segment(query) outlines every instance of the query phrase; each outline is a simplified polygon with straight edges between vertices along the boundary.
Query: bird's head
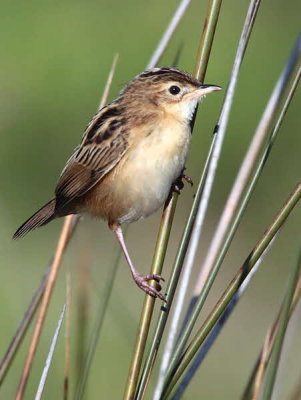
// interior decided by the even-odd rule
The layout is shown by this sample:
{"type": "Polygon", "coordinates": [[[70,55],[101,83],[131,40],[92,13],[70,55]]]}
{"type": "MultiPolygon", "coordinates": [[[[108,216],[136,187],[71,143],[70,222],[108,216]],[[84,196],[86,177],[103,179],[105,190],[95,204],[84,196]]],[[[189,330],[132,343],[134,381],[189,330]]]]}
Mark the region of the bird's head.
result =
{"type": "Polygon", "coordinates": [[[137,112],[141,107],[148,107],[149,109],[161,111],[174,115],[177,119],[190,120],[198,102],[204,96],[215,91],[221,90],[220,86],[203,84],[191,75],[187,73],[172,67],[163,67],[152,69],[144,72],[135,77],[120,94],[126,100],[136,104],[137,112]]]}

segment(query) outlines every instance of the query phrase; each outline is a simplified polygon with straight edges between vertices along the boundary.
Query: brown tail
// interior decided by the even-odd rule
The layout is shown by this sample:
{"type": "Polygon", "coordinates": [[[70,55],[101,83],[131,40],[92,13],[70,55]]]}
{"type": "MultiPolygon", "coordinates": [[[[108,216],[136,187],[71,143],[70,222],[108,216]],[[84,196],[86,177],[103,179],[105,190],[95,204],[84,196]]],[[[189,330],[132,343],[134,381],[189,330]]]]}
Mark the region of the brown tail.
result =
{"type": "Polygon", "coordinates": [[[16,239],[22,237],[30,231],[36,228],[44,225],[48,223],[55,218],[55,206],[56,202],[55,199],[52,199],[32,216],[20,226],[13,236],[13,239],[16,239]]]}

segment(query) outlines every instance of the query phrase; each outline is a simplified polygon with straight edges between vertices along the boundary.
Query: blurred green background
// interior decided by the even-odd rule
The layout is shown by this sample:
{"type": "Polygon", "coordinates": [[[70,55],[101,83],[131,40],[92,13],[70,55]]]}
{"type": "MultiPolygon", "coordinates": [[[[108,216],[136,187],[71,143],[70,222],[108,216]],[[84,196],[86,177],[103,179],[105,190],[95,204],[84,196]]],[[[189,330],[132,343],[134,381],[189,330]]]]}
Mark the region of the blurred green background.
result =
{"type": "MultiPolygon", "coordinates": [[[[129,79],[143,70],[177,5],[176,0],[126,1],[117,0],[81,1],[16,1],[2,0],[0,20],[1,41],[0,88],[1,135],[0,158],[1,183],[0,200],[0,260],[1,270],[0,293],[0,343],[1,357],[9,343],[54,250],[62,221],[58,220],[15,243],[10,239],[18,226],[38,208],[51,198],[58,175],[96,109],[114,54],[119,51],[120,57],[111,93],[113,99],[129,79]]],[[[274,318],[285,290],[288,272],[295,262],[300,240],[300,206],[293,213],[213,349],[198,372],[184,399],[238,399],[260,348],[267,328],[274,318]]],[[[300,23],[301,1],[273,0],[262,3],[242,68],[203,238],[199,251],[196,269],[200,266],[212,233],[238,168],[271,92],[296,38],[300,23]]],[[[300,178],[301,121],[300,104],[301,97],[299,89],[285,119],[278,138],[209,300],[212,305],[300,178]]],[[[65,271],[70,270],[72,277],[72,388],[74,384],[77,366],[76,354],[78,291],[82,281],[86,279],[90,296],[88,300],[88,323],[90,328],[103,295],[115,247],[113,237],[104,223],[85,216],[68,250],[58,281],[25,399],[33,399],[65,294],[65,271]]],[[[128,268],[122,259],[89,381],[87,399],[121,399],[127,374],[143,297],[131,280],[128,268]]],[[[247,1],[227,0],[223,4],[207,75],[206,82],[226,87],[241,29],[248,5],[247,1]]],[[[198,40],[208,2],[194,0],[189,8],[160,65],[170,65],[179,46],[184,44],[179,67],[190,72],[194,69],[198,40]]],[[[220,92],[207,97],[199,112],[187,171],[196,183],[199,178],[224,93],[220,92]]],[[[148,272],[160,216],[159,212],[147,220],[131,226],[127,238],[129,248],[140,271],[148,272]]],[[[301,377],[300,358],[301,339],[295,333],[291,333],[275,399],[285,399],[297,379],[301,377]]],[[[166,277],[193,198],[194,189],[186,187],[180,198],[164,274],[166,277]]],[[[62,399],[63,369],[63,332],[45,390],[44,399],[62,399]]],[[[13,399],[28,343],[27,338],[0,390],[0,399],[13,399]]],[[[300,318],[294,321],[300,329],[300,318]]]]}

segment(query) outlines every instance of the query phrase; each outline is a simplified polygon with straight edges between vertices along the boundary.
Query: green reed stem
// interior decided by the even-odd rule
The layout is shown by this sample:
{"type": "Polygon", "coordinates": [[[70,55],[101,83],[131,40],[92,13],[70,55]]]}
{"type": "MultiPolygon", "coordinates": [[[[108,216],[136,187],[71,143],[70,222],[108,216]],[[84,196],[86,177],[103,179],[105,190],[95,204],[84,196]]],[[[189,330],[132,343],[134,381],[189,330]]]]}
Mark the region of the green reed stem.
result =
{"type": "MultiPolygon", "coordinates": [[[[124,395],[124,400],[133,400],[135,393],[142,361],[148,333],[152,317],[154,306],[156,299],[146,294],[142,310],[136,342],[132,361],[128,377],[127,384],[124,395]]],[[[155,250],[152,262],[151,273],[154,274],[161,274],[163,264],[165,257],[173,219],[177,202],[178,195],[174,194],[165,208],[163,212],[155,250]]]]}
{"type": "Polygon", "coordinates": [[[221,265],[220,254],[229,234],[230,228],[234,221],[242,201],[244,192],[247,190],[252,174],[253,169],[256,164],[264,146],[273,123],[275,115],[278,110],[288,84],[297,65],[299,69],[300,47],[301,40],[299,37],[293,49],[285,67],[275,87],[257,128],[251,143],[237,175],[220,220],[203,265],[202,274],[197,283],[195,291],[197,299],[195,306],[179,340],[170,365],[166,382],[171,378],[178,362],[182,356],[183,351],[197,319],[212,286],[221,265]]]}
{"type": "MultiPolygon", "coordinates": [[[[267,354],[264,354],[264,349],[262,348],[253,367],[250,377],[248,381],[245,389],[241,398],[243,400],[250,400],[254,398],[254,393],[257,376],[259,372],[258,370],[263,362],[264,364],[263,370],[260,374],[263,376],[270,358],[271,354],[271,349],[275,339],[275,334],[278,328],[280,314],[282,307],[281,307],[275,320],[268,330],[268,332],[265,341],[268,343],[269,347],[267,354]]],[[[294,296],[289,316],[291,318],[301,297],[301,273],[299,275],[298,283],[294,293],[294,296]]]]}
{"type": "Polygon", "coordinates": [[[229,248],[237,228],[240,222],[244,212],[247,206],[251,196],[254,191],[257,182],[259,178],[267,160],[277,136],[280,127],[293,97],[299,81],[301,73],[301,67],[297,72],[285,101],[280,112],[277,120],[272,130],[268,139],[267,144],[262,155],[261,154],[260,160],[242,200],[241,204],[230,228],[226,239],[224,243],[219,256],[218,261],[221,264],[229,248]]]}
{"type": "MultiPolygon", "coordinates": [[[[173,299],[179,277],[184,260],[190,238],[192,229],[201,195],[203,186],[207,173],[208,162],[212,153],[212,145],[207,159],[202,177],[200,181],[189,217],[183,234],[167,289],[167,306],[160,309],[160,314],[145,365],[144,365],[141,377],[135,399],[139,400],[143,398],[145,391],[155,360],[162,337],[168,316],[172,300],[173,299]]],[[[195,69],[195,75],[200,81],[204,80],[213,41],[222,0],[209,0],[208,7],[203,30],[200,37],[199,47],[195,69]]]]}
{"type": "Polygon", "coordinates": [[[266,378],[264,383],[262,400],[270,400],[272,396],[276,375],[278,369],[282,347],[286,330],[288,325],[290,311],[294,296],[295,289],[298,281],[299,273],[301,269],[301,251],[299,251],[299,256],[296,265],[292,271],[289,279],[288,286],[284,299],[283,307],[280,313],[279,323],[272,349],[269,364],[266,375],[266,378]]]}
{"type": "Polygon", "coordinates": [[[211,313],[196,334],[188,347],[184,352],[182,357],[176,368],[173,372],[171,379],[165,388],[162,400],[166,400],[179,379],[215,324],[237,291],[242,282],[262,255],[274,237],[286,220],[298,202],[301,198],[301,183],[300,181],[278,214],[248,257],[245,262],[231,282],[211,313]]]}
{"type": "MultiPolygon", "coordinates": [[[[133,400],[137,384],[143,356],[151,319],[155,302],[148,295],[145,299],[141,314],[141,318],[134,351],[125,391],[124,400],[133,400]]],[[[176,29],[185,13],[190,2],[190,0],[182,0],[172,19],[152,56],[152,57],[146,68],[153,68],[159,61],[176,29]]],[[[164,246],[166,251],[169,236],[169,232],[171,228],[177,200],[177,194],[173,193],[171,201],[166,207],[163,213],[159,232],[158,236],[156,250],[164,246]],[[163,226],[166,226],[164,233],[163,226]],[[159,243],[162,239],[162,243],[160,246],[159,243]]],[[[156,254],[157,250],[155,252],[152,267],[152,274],[155,269],[163,268],[158,264],[157,266],[155,260],[158,258],[164,260],[165,254],[156,254]]]]}
{"type": "Polygon", "coordinates": [[[209,0],[208,3],[203,30],[201,33],[200,38],[198,51],[196,59],[196,64],[194,72],[194,76],[198,78],[202,82],[204,82],[211,51],[214,37],[219,16],[222,0],[209,0]]]}
{"type": "MultiPolygon", "coordinates": [[[[235,90],[237,83],[241,66],[260,2],[260,0],[251,0],[249,6],[238,45],[223,104],[217,124],[214,130],[214,134],[206,176],[202,190],[202,194],[198,202],[195,220],[191,237],[187,251],[186,261],[181,281],[179,285],[177,301],[176,300],[170,326],[168,337],[166,341],[166,347],[168,347],[168,351],[164,352],[159,377],[160,387],[162,388],[170,363],[170,359],[174,360],[180,356],[181,348],[184,349],[187,338],[176,351],[174,351],[177,332],[179,331],[179,323],[188,286],[188,282],[193,268],[198,247],[200,242],[208,206],[223,144],[228,123],[230,112],[232,107],[235,90]],[[173,352],[172,357],[169,355],[173,352]]],[[[191,305],[195,304],[196,296],[191,301],[191,305]]]]}

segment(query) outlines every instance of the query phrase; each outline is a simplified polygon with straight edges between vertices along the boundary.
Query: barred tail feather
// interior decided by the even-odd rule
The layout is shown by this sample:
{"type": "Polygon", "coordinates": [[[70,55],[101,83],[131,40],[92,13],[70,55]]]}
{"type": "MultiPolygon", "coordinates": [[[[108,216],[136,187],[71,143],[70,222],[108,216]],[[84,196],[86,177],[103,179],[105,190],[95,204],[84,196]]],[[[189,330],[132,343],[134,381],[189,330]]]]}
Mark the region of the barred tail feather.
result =
{"type": "Polygon", "coordinates": [[[28,233],[30,231],[36,228],[44,225],[48,223],[55,218],[55,208],[56,200],[52,199],[40,209],[32,216],[20,226],[13,236],[13,239],[16,239],[22,237],[28,233]]]}

